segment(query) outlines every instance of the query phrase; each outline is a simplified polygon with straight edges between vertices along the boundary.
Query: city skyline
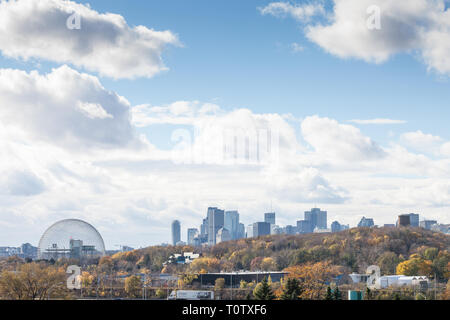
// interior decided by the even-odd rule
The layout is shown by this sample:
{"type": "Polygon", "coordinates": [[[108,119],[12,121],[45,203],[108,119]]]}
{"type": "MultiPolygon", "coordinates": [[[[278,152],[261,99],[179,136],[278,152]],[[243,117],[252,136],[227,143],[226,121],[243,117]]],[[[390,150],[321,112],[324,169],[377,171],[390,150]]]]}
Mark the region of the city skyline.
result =
{"type": "Polygon", "coordinates": [[[118,243],[136,248],[170,241],[170,222],[178,219],[183,227],[204,219],[206,206],[238,210],[244,225],[263,220],[262,213],[277,212],[277,225],[294,225],[312,205],[327,209],[329,221],[356,226],[363,216],[373,218],[380,225],[396,223],[392,217],[413,211],[428,219],[450,224],[450,129],[449,86],[450,50],[446,44],[450,38],[448,1],[415,0],[413,6],[399,6],[397,0],[345,0],[341,0],[307,1],[231,0],[224,2],[143,1],[139,2],[94,0],[80,1],[52,0],[2,1],[0,8],[0,245],[18,246],[24,242],[36,244],[44,230],[55,221],[72,218],[85,220],[97,227],[109,249],[118,243]],[[368,29],[369,6],[381,8],[381,26],[368,29]]]}

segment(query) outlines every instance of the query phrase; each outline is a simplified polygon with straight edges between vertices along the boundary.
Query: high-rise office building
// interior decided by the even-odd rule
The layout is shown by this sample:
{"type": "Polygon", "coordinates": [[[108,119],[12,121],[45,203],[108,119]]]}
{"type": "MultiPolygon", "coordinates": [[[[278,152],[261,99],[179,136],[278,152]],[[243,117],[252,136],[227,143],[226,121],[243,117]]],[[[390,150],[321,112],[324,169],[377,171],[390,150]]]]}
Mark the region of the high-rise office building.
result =
{"type": "Polygon", "coordinates": [[[220,244],[219,243],[228,241],[232,240],[231,237],[231,233],[225,228],[223,227],[219,229],[216,236],[216,244],[220,244]]]}
{"type": "Polygon", "coordinates": [[[276,223],[276,216],[275,212],[270,212],[272,213],[265,213],[264,216],[264,222],[269,223],[273,225],[277,224],[276,223]]]}
{"type": "Polygon", "coordinates": [[[187,241],[188,245],[190,245],[194,246],[194,240],[197,236],[198,238],[198,229],[196,228],[189,228],[187,231],[187,241]]]}
{"type": "Polygon", "coordinates": [[[406,227],[411,226],[411,218],[409,214],[402,214],[404,215],[399,215],[397,222],[397,227],[406,227]]]}
{"type": "Polygon", "coordinates": [[[221,210],[216,207],[210,207],[207,212],[208,226],[208,245],[212,246],[216,244],[216,237],[218,230],[224,227],[224,210],[221,210]]]}
{"type": "Polygon", "coordinates": [[[411,213],[409,215],[410,219],[410,223],[411,227],[419,227],[419,214],[411,213]]]}
{"type": "Polygon", "coordinates": [[[270,235],[270,223],[264,222],[257,222],[253,224],[253,237],[257,237],[261,236],[270,235]]]}
{"type": "Polygon", "coordinates": [[[238,234],[237,239],[245,238],[246,236],[245,225],[243,223],[239,223],[238,230],[238,234]]]}
{"type": "Polygon", "coordinates": [[[312,222],[309,220],[300,220],[298,221],[297,222],[297,232],[301,234],[311,233],[314,231],[313,222],[312,222]]]}
{"type": "Polygon", "coordinates": [[[364,215],[358,224],[358,227],[373,227],[374,225],[374,220],[371,218],[365,218],[364,215]]]}
{"type": "Polygon", "coordinates": [[[208,218],[204,218],[200,227],[200,235],[203,236],[207,236],[208,232],[208,218]]]}
{"type": "Polygon", "coordinates": [[[312,232],[316,227],[319,229],[327,229],[327,211],[321,211],[320,208],[312,208],[311,211],[306,211],[304,215],[304,220],[309,221],[311,225],[312,232]]]}
{"type": "Polygon", "coordinates": [[[253,224],[249,224],[246,229],[246,238],[252,238],[254,237],[253,224]]]}
{"type": "Polygon", "coordinates": [[[239,214],[238,211],[225,211],[224,220],[224,226],[230,233],[232,239],[238,239],[239,218],[239,214]]]}
{"type": "Polygon", "coordinates": [[[174,220],[172,223],[171,227],[172,239],[172,245],[176,246],[175,245],[181,240],[181,228],[180,223],[178,220],[174,220]]]}

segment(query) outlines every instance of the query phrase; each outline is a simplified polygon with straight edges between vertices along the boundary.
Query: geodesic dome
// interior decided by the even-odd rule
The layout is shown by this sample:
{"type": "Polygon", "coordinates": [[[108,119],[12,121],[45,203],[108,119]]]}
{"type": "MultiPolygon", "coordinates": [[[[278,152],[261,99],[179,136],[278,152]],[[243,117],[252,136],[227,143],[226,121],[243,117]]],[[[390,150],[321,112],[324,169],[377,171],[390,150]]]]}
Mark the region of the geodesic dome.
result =
{"type": "Polygon", "coordinates": [[[98,255],[103,256],[105,253],[105,247],[104,242],[99,232],[90,224],[84,221],[76,219],[67,219],[55,223],[46,230],[39,241],[38,254],[40,259],[45,259],[65,257],[73,257],[76,252],[79,258],[85,253],[89,253],[89,255],[98,255]]]}

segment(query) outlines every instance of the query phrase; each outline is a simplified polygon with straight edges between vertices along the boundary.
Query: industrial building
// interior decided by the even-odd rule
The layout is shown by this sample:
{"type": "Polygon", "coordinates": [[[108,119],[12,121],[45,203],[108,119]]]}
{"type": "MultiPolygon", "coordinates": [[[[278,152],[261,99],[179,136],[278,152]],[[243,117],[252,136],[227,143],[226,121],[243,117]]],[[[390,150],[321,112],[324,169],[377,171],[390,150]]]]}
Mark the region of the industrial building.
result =
{"type": "Polygon", "coordinates": [[[251,282],[255,281],[257,283],[261,282],[264,278],[268,279],[270,276],[271,282],[278,282],[288,274],[287,272],[254,272],[243,271],[239,272],[233,272],[215,273],[197,274],[197,279],[194,280],[193,283],[197,283],[203,286],[214,286],[217,279],[222,278],[225,280],[225,286],[230,287],[236,288],[240,286],[240,281],[251,282]]]}

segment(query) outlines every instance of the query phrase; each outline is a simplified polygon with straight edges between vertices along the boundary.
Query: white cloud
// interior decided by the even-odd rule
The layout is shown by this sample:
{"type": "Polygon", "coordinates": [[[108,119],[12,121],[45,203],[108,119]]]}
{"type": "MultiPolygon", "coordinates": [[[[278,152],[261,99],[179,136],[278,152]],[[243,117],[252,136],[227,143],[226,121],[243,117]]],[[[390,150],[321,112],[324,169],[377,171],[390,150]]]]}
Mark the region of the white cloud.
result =
{"type": "Polygon", "coordinates": [[[357,160],[380,159],[384,157],[385,153],[382,148],[369,138],[363,135],[358,128],[350,125],[339,124],[336,120],[325,118],[321,118],[317,116],[313,116],[305,118],[301,125],[302,133],[304,138],[314,149],[317,153],[325,157],[331,157],[337,160],[357,160]]]}
{"type": "Polygon", "coordinates": [[[160,106],[152,106],[147,104],[136,106],[132,108],[132,121],[135,126],[140,127],[145,127],[154,124],[192,124],[200,118],[214,116],[224,113],[218,105],[210,103],[202,103],[198,101],[177,101],[168,105],[160,106]]]}
{"type": "Polygon", "coordinates": [[[178,37],[170,31],[156,31],[143,26],[129,27],[122,16],[110,13],[102,14],[95,11],[88,6],[65,0],[20,0],[18,1],[1,1],[0,6],[0,49],[4,56],[26,59],[37,58],[62,63],[67,63],[114,78],[151,77],[160,72],[166,70],[161,55],[167,45],[179,45],[178,37]],[[74,13],[78,13],[81,23],[81,29],[68,29],[65,22],[74,13]]]}
{"type": "Polygon", "coordinates": [[[299,5],[286,2],[273,2],[262,8],[259,8],[260,13],[263,15],[267,15],[269,14],[278,17],[284,17],[289,16],[299,21],[305,22],[310,20],[314,16],[325,13],[324,8],[322,3],[311,3],[299,5]]]}
{"type": "Polygon", "coordinates": [[[433,154],[440,154],[440,147],[443,142],[443,140],[441,137],[430,134],[426,134],[419,130],[415,132],[408,132],[401,135],[401,141],[410,147],[417,151],[433,154]]]}
{"type": "Polygon", "coordinates": [[[37,195],[41,193],[45,190],[45,184],[41,179],[31,172],[27,171],[5,171],[0,176],[0,194],[4,195],[17,196],[33,196],[37,195]]]}
{"type": "Polygon", "coordinates": [[[301,45],[297,43],[292,43],[291,46],[292,51],[295,53],[303,52],[305,48],[301,45]]]}
{"type": "Polygon", "coordinates": [[[400,124],[404,124],[408,122],[403,120],[398,120],[381,118],[377,118],[375,119],[364,119],[366,120],[361,119],[357,119],[349,120],[349,122],[362,125],[383,125],[400,124]]]}
{"type": "MultiPolygon", "coordinates": [[[[330,53],[341,58],[356,58],[372,63],[383,63],[396,54],[406,53],[420,56],[430,70],[443,74],[450,74],[450,11],[445,4],[445,0],[410,0],[406,6],[402,1],[392,0],[333,0],[333,5],[331,11],[324,13],[325,22],[309,21],[302,19],[297,19],[305,23],[304,32],[309,39],[330,53]],[[373,13],[367,10],[374,6],[380,8],[381,28],[368,28],[368,21],[373,13]]],[[[290,8],[296,6],[288,3],[275,2],[268,5],[267,8],[290,8]]],[[[279,9],[280,13],[288,10],[279,9]]]]}
{"type": "Polygon", "coordinates": [[[23,71],[8,69],[0,69],[0,103],[2,107],[0,111],[0,122],[4,125],[12,125],[19,126],[29,133],[31,139],[45,140],[69,147],[87,147],[95,145],[101,147],[117,147],[138,143],[130,120],[130,106],[126,99],[105,89],[96,77],[78,72],[66,66],[62,66],[43,76],[35,71],[28,73],[23,71]]]}
{"type": "Polygon", "coordinates": [[[346,201],[348,195],[347,191],[342,188],[331,185],[316,168],[306,168],[295,174],[284,174],[268,175],[267,183],[271,192],[271,196],[275,195],[279,202],[284,201],[302,203],[319,203],[323,204],[342,203],[346,201]]]}

